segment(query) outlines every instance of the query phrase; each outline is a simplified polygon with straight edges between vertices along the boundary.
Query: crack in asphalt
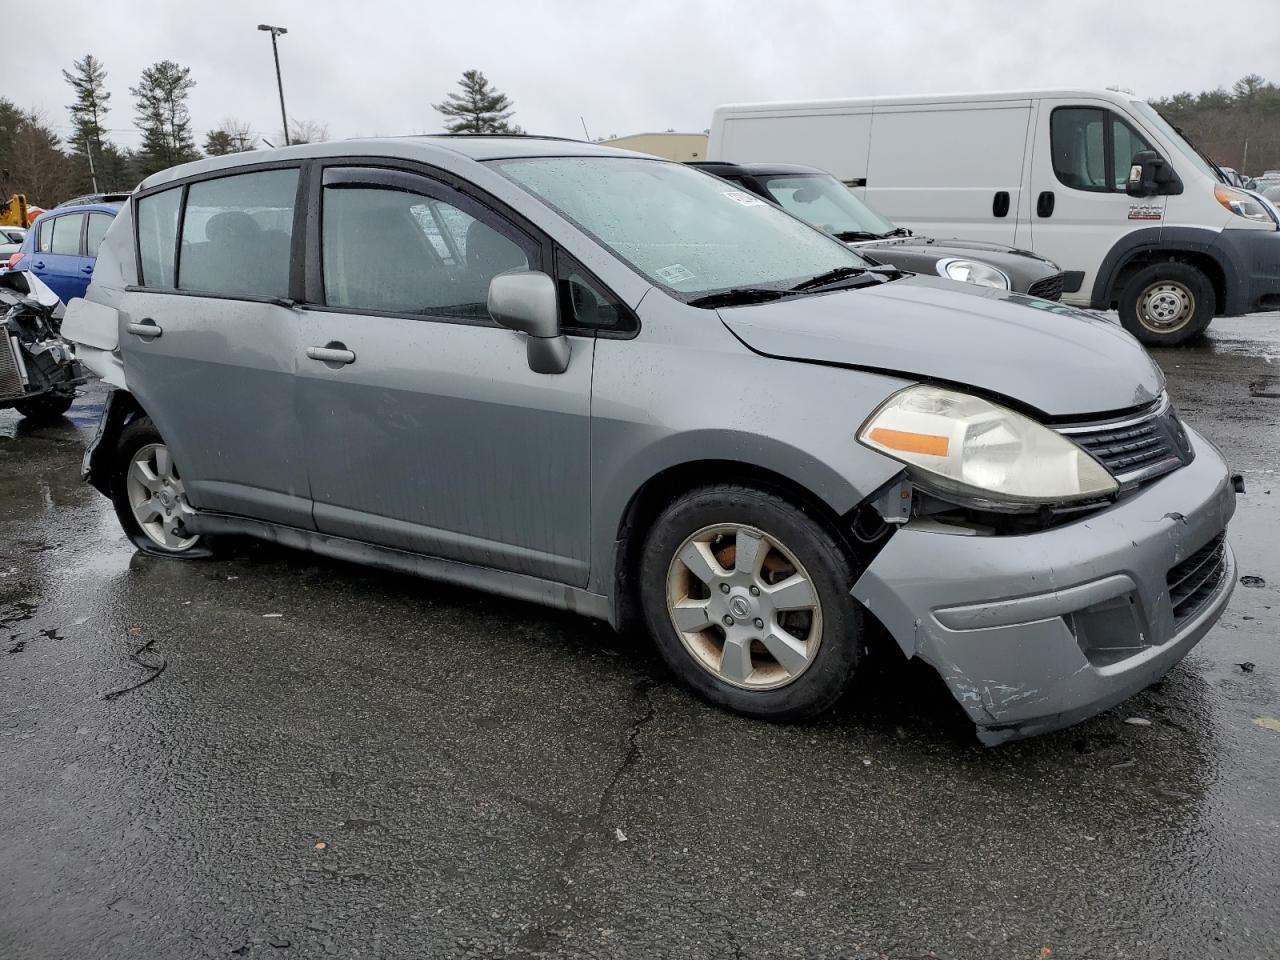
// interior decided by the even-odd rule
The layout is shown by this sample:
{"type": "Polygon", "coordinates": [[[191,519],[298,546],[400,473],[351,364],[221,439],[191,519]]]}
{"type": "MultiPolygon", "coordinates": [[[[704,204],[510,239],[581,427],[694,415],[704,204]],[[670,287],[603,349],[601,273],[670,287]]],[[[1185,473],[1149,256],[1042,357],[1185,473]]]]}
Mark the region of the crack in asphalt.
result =
{"type": "Polygon", "coordinates": [[[570,876],[578,860],[588,847],[593,834],[609,834],[609,826],[604,819],[604,815],[622,780],[641,758],[640,738],[643,729],[656,718],[656,708],[651,693],[662,684],[647,677],[636,685],[635,694],[643,705],[643,712],[633,720],[628,730],[625,750],[619,763],[598,796],[594,809],[589,815],[576,819],[577,828],[554,871],[556,879],[554,900],[558,903],[567,900],[544,921],[535,920],[513,945],[516,950],[539,952],[544,949],[573,912],[574,906],[569,892],[573,882],[570,876]]]}

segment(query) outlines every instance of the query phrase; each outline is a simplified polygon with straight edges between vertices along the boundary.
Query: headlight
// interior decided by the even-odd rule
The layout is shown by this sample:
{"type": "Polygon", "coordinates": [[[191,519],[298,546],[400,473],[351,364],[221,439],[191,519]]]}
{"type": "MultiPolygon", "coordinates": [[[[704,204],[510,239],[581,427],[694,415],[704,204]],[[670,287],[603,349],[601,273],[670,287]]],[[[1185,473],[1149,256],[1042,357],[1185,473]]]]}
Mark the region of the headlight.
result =
{"type": "Polygon", "coordinates": [[[1232,213],[1256,221],[1270,223],[1274,222],[1273,218],[1265,205],[1253,196],[1245,192],[1222,185],[1215,185],[1215,197],[1222,206],[1232,213]]]}
{"type": "Polygon", "coordinates": [[[939,275],[951,279],[1004,290],[1010,289],[1010,280],[1004,272],[986,263],[962,259],[949,258],[938,261],[937,268],[939,275]]]}
{"type": "Polygon", "coordinates": [[[979,397],[928,385],[915,385],[890,397],[862,426],[857,438],[864,444],[907,464],[916,479],[945,493],[1014,504],[1044,504],[1094,498],[1115,492],[1119,485],[1106,469],[1077,445],[1035,421],[979,397]]]}

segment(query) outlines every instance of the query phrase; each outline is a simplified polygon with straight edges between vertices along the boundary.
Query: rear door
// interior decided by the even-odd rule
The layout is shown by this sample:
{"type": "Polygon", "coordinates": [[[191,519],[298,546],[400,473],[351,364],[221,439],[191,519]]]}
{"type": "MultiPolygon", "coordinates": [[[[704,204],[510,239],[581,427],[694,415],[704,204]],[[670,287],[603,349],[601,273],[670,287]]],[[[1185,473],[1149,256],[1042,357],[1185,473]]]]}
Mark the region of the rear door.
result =
{"type": "Polygon", "coordinates": [[[310,528],[312,524],[303,444],[295,414],[294,385],[300,315],[291,305],[293,223],[299,186],[298,167],[273,167],[203,179],[136,197],[140,285],[128,288],[122,302],[121,347],[128,384],[169,445],[193,507],[310,528]]]}
{"type": "Polygon", "coordinates": [[[81,271],[84,264],[82,255],[84,230],[86,217],[84,213],[67,213],[50,218],[40,224],[36,251],[29,269],[65,302],[76,296],[81,296],[87,283],[87,276],[81,271]]]}
{"type": "Polygon", "coordinates": [[[1023,202],[1023,165],[1031,107],[1030,99],[967,103],[879,105],[874,115],[865,194],[867,204],[891,220],[924,235],[941,239],[962,238],[1010,244],[1014,243],[1019,209],[1023,202]]]}
{"type": "Polygon", "coordinates": [[[317,213],[309,228],[308,302],[298,360],[298,406],[318,530],[339,536],[583,586],[589,566],[589,492],[590,391],[594,336],[572,337],[569,368],[558,376],[531,372],[523,336],[496,326],[485,308],[490,279],[505,270],[551,270],[549,244],[493,206],[438,179],[404,171],[334,165],[324,169],[317,213]]]}
{"type": "Polygon", "coordinates": [[[1027,218],[1030,225],[1030,246],[1039,254],[1055,261],[1065,272],[1078,274],[1068,286],[1079,284],[1077,292],[1064,292],[1063,301],[1088,305],[1099,264],[1119,239],[1134,230],[1162,227],[1166,200],[1163,196],[1139,199],[1130,198],[1124,191],[1134,153],[1152,148],[1142,133],[1104,101],[1072,100],[1043,100],[1039,106],[1031,172],[1027,218]]]}

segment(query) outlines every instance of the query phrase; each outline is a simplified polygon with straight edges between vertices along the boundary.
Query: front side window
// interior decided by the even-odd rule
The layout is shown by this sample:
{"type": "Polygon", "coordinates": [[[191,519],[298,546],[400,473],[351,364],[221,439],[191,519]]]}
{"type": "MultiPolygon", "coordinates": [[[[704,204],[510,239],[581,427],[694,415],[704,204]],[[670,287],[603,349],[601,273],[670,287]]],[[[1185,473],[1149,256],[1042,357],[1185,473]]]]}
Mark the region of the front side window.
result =
{"type": "Polygon", "coordinates": [[[101,213],[90,213],[86,235],[86,256],[96,258],[99,249],[107,231],[114,218],[109,215],[101,213]]]}
{"type": "Polygon", "coordinates": [[[1071,107],[1054,109],[1051,119],[1051,149],[1054,172],[1060,182],[1074,189],[1096,192],[1124,192],[1133,156],[1151,148],[1147,141],[1119,116],[1108,110],[1100,108],[1071,107]]]}
{"type": "Polygon", "coordinates": [[[581,265],[563,251],[557,251],[558,290],[562,324],[567,328],[580,328],[603,331],[628,332],[635,329],[635,321],[614,295],[601,286],[581,265]]]}
{"type": "Polygon", "coordinates": [[[487,301],[489,282],[497,273],[538,268],[538,245],[501,219],[479,208],[462,209],[462,199],[457,204],[423,194],[366,185],[325,185],[322,203],[322,266],[326,305],[376,313],[398,313],[488,320],[487,301]]]}
{"type": "Polygon", "coordinates": [[[173,188],[139,199],[136,204],[140,273],[139,282],[145,286],[170,289],[175,286],[174,259],[182,188],[173,188]]]}
{"type": "Polygon", "coordinates": [[[786,286],[841,267],[865,268],[866,262],[842,244],[739,187],[673,162],[617,157],[545,157],[494,162],[499,169],[522,188],[569,219],[652,282],[688,300],[709,292],[748,286],[786,286]]]}
{"type": "Polygon", "coordinates": [[[894,225],[870,209],[834,177],[818,175],[793,175],[789,176],[771,176],[759,178],[772,198],[790,213],[842,240],[862,240],[882,238],[896,229],[894,225]]]}
{"type": "Polygon", "coordinates": [[[287,297],[289,290],[290,255],[298,176],[296,168],[239,174],[190,184],[183,219],[177,288],[228,296],[287,297]]]}
{"type": "Polygon", "coordinates": [[[52,236],[49,253],[56,255],[78,256],[80,252],[80,239],[85,217],[84,214],[62,215],[52,220],[52,236]]]}

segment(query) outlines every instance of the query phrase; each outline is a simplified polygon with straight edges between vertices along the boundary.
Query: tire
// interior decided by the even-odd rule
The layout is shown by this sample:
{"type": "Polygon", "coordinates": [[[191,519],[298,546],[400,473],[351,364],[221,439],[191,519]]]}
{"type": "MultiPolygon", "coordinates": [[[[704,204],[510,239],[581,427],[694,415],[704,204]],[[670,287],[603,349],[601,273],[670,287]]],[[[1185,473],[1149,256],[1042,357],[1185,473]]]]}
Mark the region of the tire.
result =
{"type": "Polygon", "coordinates": [[[1202,334],[1212,320],[1215,309],[1215,294],[1211,281],[1199,270],[1184,263],[1168,262],[1148,266],[1137,273],[1127,283],[1120,298],[1119,312],[1122,325],[1144,344],[1150,346],[1171,346],[1183,343],[1202,334]]]}
{"type": "Polygon", "coordinates": [[[39,396],[19,401],[14,404],[15,409],[23,416],[35,422],[51,422],[61,418],[70,408],[75,398],[74,393],[47,392],[39,396]]]}
{"type": "Polygon", "coordinates": [[[144,416],[134,420],[121,431],[110,473],[111,499],[124,532],[139,550],[154,555],[186,559],[204,558],[211,555],[209,540],[201,535],[182,535],[181,516],[190,510],[180,478],[161,436],[149,418],[144,416]],[[135,473],[135,465],[140,459],[149,464],[150,476],[144,471],[135,473]],[[147,513],[156,510],[162,511],[150,520],[142,520],[147,513]],[[143,497],[148,500],[150,507],[134,507],[143,497]]]}
{"type": "Polygon", "coordinates": [[[773,492],[735,485],[713,485],[689,492],[668,506],[652,525],[642,551],[639,575],[640,598],[648,628],[665,662],[684,685],[710,703],[755,718],[782,721],[808,719],[830,708],[845,690],[857,666],[864,639],[862,609],[849,593],[855,576],[848,555],[825,526],[773,492]],[[747,565],[738,570],[738,556],[747,557],[747,565]],[[811,585],[807,595],[796,578],[811,585]]]}

